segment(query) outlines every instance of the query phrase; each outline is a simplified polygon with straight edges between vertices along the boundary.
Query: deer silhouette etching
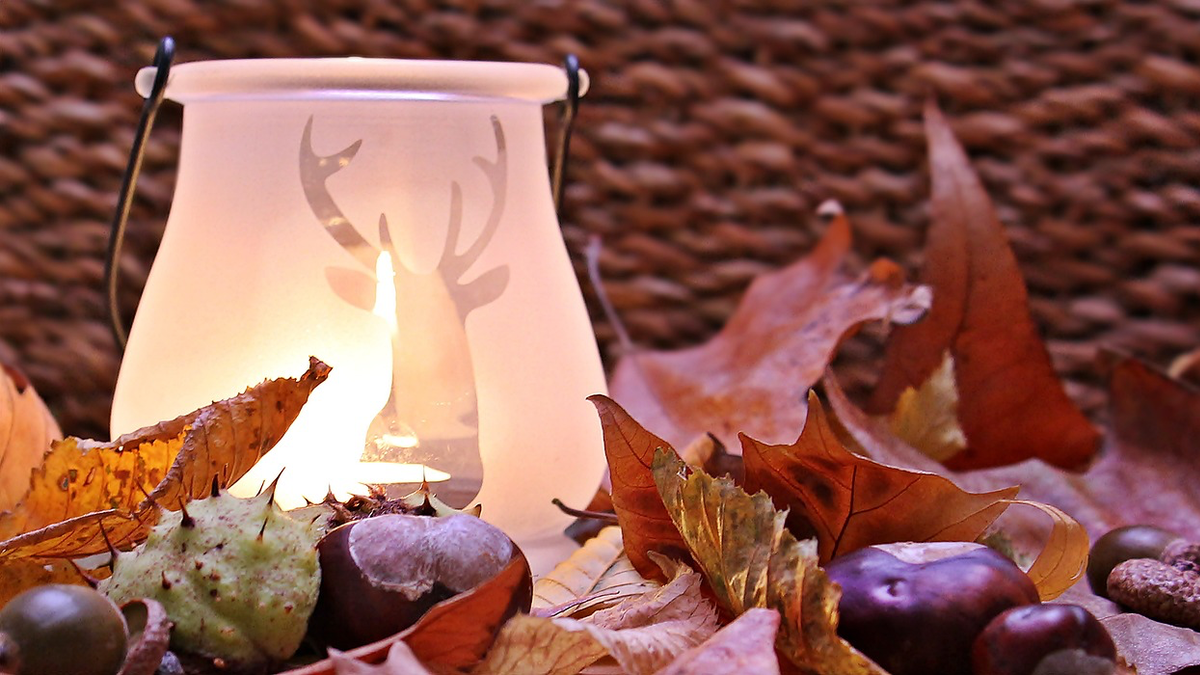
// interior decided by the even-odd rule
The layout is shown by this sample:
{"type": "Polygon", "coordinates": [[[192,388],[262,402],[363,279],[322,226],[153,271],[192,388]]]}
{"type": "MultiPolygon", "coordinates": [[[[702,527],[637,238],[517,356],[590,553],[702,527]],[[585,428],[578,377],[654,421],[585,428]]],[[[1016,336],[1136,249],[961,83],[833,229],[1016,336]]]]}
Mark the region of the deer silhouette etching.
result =
{"type": "Polygon", "coordinates": [[[370,424],[364,444],[363,461],[422,465],[452,474],[449,491],[468,501],[477,494],[483,470],[479,452],[478,410],[475,376],[465,327],[469,313],[498,299],[510,281],[507,264],[477,274],[471,282],[463,281],[494,237],[504,211],[508,172],[504,130],[495,115],[491,119],[497,159],[472,158],[489,182],[492,194],[491,207],[478,237],[459,252],[463,223],[463,194],[459,181],[450,181],[447,235],[436,268],[426,273],[413,272],[398,255],[385,213],[379,216],[377,245],[372,243],[345,216],[328,190],[327,178],[349,166],[362,144],[362,139],[331,155],[317,155],[312,146],[314,119],[310,115],[300,143],[299,166],[303,191],[318,222],[364,269],[332,267],[325,270],[330,287],[345,302],[381,317],[391,331],[392,382],[389,399],[370,424]]]}

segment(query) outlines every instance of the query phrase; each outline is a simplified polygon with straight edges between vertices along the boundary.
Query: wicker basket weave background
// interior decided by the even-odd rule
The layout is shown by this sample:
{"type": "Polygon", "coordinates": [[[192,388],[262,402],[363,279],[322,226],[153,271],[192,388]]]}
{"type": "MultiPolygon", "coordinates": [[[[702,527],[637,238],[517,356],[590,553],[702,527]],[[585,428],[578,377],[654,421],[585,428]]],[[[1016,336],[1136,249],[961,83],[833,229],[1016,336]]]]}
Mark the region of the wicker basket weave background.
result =
{"type": "MultiPolygon", "coordinates": [[[[567,242],[577,257],[591,233],[604,236],[602,269],[609,293],[637,344],[676,347],[701,341],[721,325],[753,274],[794,260],[814,242],[814,207],[827,197],[842,200],[856,226],[856,252],[864,259],[886,254],[915,270],[928,212],[920,107],[926,93],[936,93],[992,193],[1030,285],[1034,312],[1072,394],[1094,413],[1101,398],[1092,356],[1098,344],[1122,348],[1162,364],[1200,341],[1200,1],[1018,0],[1011,2],[802,2],[798,0],[455,0],[271,0],[0,0],[0,359],[26,371],[68,432],[104,437],[119,357],[106,328],[102,273],[109,223],[141,103],[131,86],[134,71],[150,62],[158,37],[172,34],[180,47],[177,62],[217,58],[348,55],[558,62],[576,52],[594,81],[578,120],[563,216],[567,242]]],[[[130,319],[169,211],[179,139],[179,106],[167,103],[152,136],[121,263],[122,305],[130,319]]],[[[872,381],[871,340],[849,343],[840,365],[852,389],[872,381]]],[[[613,329],[597,313],[596,330],[607,357],[616,356],[613,329]]]]}

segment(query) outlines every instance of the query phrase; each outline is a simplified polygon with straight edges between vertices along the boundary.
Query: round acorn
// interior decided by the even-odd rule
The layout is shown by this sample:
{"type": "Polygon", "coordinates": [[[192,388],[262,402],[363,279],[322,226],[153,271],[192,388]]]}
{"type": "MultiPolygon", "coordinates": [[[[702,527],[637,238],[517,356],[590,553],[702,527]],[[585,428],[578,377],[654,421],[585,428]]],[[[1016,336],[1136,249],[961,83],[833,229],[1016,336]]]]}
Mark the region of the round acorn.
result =
{"type": "Polygon", "coordinates": [[[1039,602],[1038,591],[1030,579],[1010,560],[983,545],[961,542],[891,544],[867,547],[831,561],[824,570],[842,588],[838,634],[893,675],[970,675],[970,653],[973,640],[994,617],[1009,608],[1039,602]]]}
{"type": "Polygon", "coordinates": [[[128,635],[126,622],[117,606],[95,590],[84,586],[49,584],[27,590],[16,596],[0,610],[0,672],[12,672],[22,675],[116,675],[125,660],[128,635]]]}

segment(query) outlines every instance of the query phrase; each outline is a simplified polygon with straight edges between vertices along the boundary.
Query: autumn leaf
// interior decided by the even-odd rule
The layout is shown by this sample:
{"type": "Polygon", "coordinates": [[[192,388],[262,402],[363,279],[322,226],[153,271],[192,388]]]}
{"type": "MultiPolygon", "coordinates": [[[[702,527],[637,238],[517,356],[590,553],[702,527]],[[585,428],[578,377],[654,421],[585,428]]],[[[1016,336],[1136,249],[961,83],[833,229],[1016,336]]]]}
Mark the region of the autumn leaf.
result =
{"type": "Polygon", "coordinates": [[[644,425],[678,448],[704,433],[714,433],[726,446],[734,443],[740,431],[771,442],[787,442],[804,420],[804,392],[819,379],[843,335],[865,321],[881,319],[899,323],[915,321],[929,305],[927,290],[906,285],[897,266],[882,261],[854,280],[841,270],[852,239],[848,222],[837,207],[823,239],[807,257],[782,270],[757,276],[724,328],[707,344],[672,352],[639,352],[620,359],[609,385],[611,395],[636,416],[644,425]]]}
{"type": "Polygon", "coordinates": [[[713,478],[700,471],[692,471],[673,454],[659,450],[654,458],[653,473],[664,503],[719,603],[736,617],[755,607],[776,609],[782,618],[776,645],[802,672],[823,675],[886,675],[884,671],[836,635],[839,592],[818,565],[816,541],[799,541],[783,526],[787,514],[775,510],[767,494],[760,492],[752,497],[727,478],[713,478]]]}
{"type": "Polygon", "coordinates": [[[721,629],[706,641],[681,655],[655,675],[742,675],[748,673],[759,675],[778,675],[780,669],[774,648],[780,617],[778,611],[762,608],[752,608],[721,629]]]}
{"type": "Polygon", "coordinates": [[[660,586],[657,582],[649,581],[636,572],[624,550],[621,528],[614,526],[603,529],[568,558],[534,583],[532,610],[536,615],[578,617],[615,604],[628,597],[641,595],[660,586]]]}
{"type": "Polygon", "coordinates": [[[484,662],[474,671],[475,675],[566,675],[574,673],[605,656],[610,656],[630,675],[650,674],[670,663],[675,657],[711,636],[717,629],[716,609],[701,595],[702,577],[686,566],[654,554],[670,582],[639,596],[627,598],[619,604],[582,619],[517,616],[505,625],[484,662]]]}
{"type": "Polygon", "coordinates": [[[944,354],[943,364],[917,389],[907,388],[901,395],[889,419],[892,432],[913,447],[920,450],[929,457],[940,462],[946,461],[965,448],[967,442],[957,417],[958,395],[954,379],[954,366],[953,359],[948,352],[944,354]]]}
{"type": "Polygon", "coordinates": [[[221,489],[228,488],[244,475],[279,441],[295,419],[314,388],[326,380],[332,368],[315,358],[310,358],[309,368],[298,380],[278,379],[265,382],[237,396],[205,407],[195,413],[179,453],[163,481],[151,492],[150,499],[171,506],[182,497],[189,499],[208,493],[215,479],[221,489]]]}
{"type": "MultiPolygon", "coordinates": [[[[92,514],[109,511],[124,515],[127,522],[148,493],[164,479],[184,440],[184,435],[181,431],[178,436],[164,440],[149,438],[145,441],[126,444],[106,443],[70,438],[55,442],[43,463],[27,478],[28,492],[17,508],[0,516],[0,557],[15,555],[35,555],[30,548],[10,545],[18,535],[92,514]]],[[[98,532],[94,531],[95,541],[78,549],[67,547],[60,550],[63,556],[86,555],[107,550],[98,532]]],[[[112,522],[111,534],[114,542],[122,541],[139,529],[136,525],[127,530],[112,522]]],[[[91,534],[84,539],[91,542],[91,534]]]]}
{"type": "Polygon", "coordinates": [[[86,579],[77,569],[65,561],[54,561],[49,565],[30,560],[19,560],[9,564],[0,565],[0,607],[4,606],[13,597],[25,589],[48,584],[61,584],[86,585],[86,579]]]}
{"type": "MultiPolygon", "coordinates": [[[[1002,532],[1007,540],[1017,544],[1021,552],[1033,553],[1035,559],[1027,571],[1044,601],[1055,598],[1080,579],[1085,570],[1089,546],[1088,532],[1079,521],[1053,505],[1032,500],[1014,499],[1008,493],[998,503],[1011,507],[998,519],[996,529],[1002,532]]],[[[835,417],[832,422],[842,431],[842,440],[877,460],[935,474],[967,490],[995,490],[1016,492],[1014,488],[999,488],[1005,485],[1015,485],[1024,491],[1027,482],[1005,468],[955,474],[892,434],[881,420],[871,419],[851,403],[830,373],[825,379],[824,386],[835,417]],[[985,474],[994,474],[989,478],[980,478],[985,474]]],[[[1026,464],[1036,463],[1047,471],[1078,478],[1073,474],[1053,468],[1038,460],[1028,460],[1026,464]]],[[[976,537],[961,537],[966,541],[976,537]]]]}
{"type": "Polygon", "coordinates": [[[743,435],[742,440],[746,476],[744,485],[747,492],[766,490],[778,507],[789,509],[788,528],[799,537],[816,536],[822,563],[868,545],[901,541],[971,541],[981,534],[1007,507],[1006,500],[1017,495],[1017,487],[980,494],[967,493],[943,476],[885,465],[849,452],[835,434],[817,396],[810,392],[808,418],[798,440],[792,445],[770,446],[743,435]]]}
{"type": "Polygon", "coordinates": [[[117,547],[129,546],[144,537],[153,522],[150,500],[172,510],[184,500],[209,494],[215,476],[221,488],[235,481],[280,438],[297,414],[311,391],[327,377],[330,367],[313,358],[308,371],[299,380],[287,378],[266,381],[233,398],[220,401],[188,415],[133,432],[108,443],[70,438],[55,442],[43,462],[29,477],[25,495],[15,509],[0,516],[0,560],[16,557],[60,558],[85,556],[109,550],[104,538],[117,547]]]}
{"type": "MultiPolygon", "coordinates": [[[[500,628],[519,611],[522,604],[530,595],[530,569],[524,556],[518,554],[495,576],[476,587],[439,603],[424,614],[416,624],[395,635],[342,653],[344,657],[368,664],[377,664],[386,660],[394,642],[404,641],[416,659],[430,670],[459,672],[473,667],[481,660],[494,641],[500,628]]],[[[337,666],[331,657],[313,664],[288,671],[279,675],[334,675],[337,666]]]]}
{"type": "Polygon", "coordinates": [[[62,437],[60,429],[47,408],[25,376],[13,367],[0,363],[0,511],[9,510],[15,506],[28,489],[30,472],[41,463],[44,455],[49,451],[51,442],[62,437]]]}
{"type": "Polygon", "coordinates": [[[626,552],[636,571],[645,578],[663,580],[663,573],[646,553],[652,550],[677,559],[687,559],[687,549],[660,497],[651,470],[655,449],[664,448],[674,452],[669,444],[647,431],[613,400],[603,395],[589,397],[599,413],[612,488],[612,501],[623,536],[626,552]]]}
{"type": "Polygon", "coordinates": [[[330,657],[336,675],[433,675],[419,661],[408,646],[402,641],[394,641],[388,651],[386,659],[381,665],[371,665],[350,657],[339,651],[330,649],[330,657]]]}
{"type": "Polygon", "coordinates": [[[945,352],[953,359],[958,393],[958,418],[968,443],[964,449],[946,460],[947,465],[957,469],[1007,465],[1033,456],[1061,467],[1079,467],[1096,451],[1099,435],[1064,392],[1028,311],[1027,292],[1021,274],[990,200],[940,111],[931,99],[925,113],[932,185],[932,221],[928,234],[921,282],[933,288],[933,307],[921,322],[896,328],[888,338],[884,367],[869,409],[878,414],[891,412],[906,389],[918,390],[942,364],[945,352]]]}
{"type": "MultiPolygon", "coordinates": [[[[1023,496],[1054,507],[1077,521],[1092,539],[1122,525],[1151,524],[1178,532],[1195,540],[1200,534],[1200,392],[1131,358],[1116,358],[1109,371],[1110,431],[1097,458],[1084,474],[1059,469],[1035,458],[1011,466],[956,472],[938,464],[893,436],[880,421],[870,419],[846,399],[832,376],[826,378],[825,388],[838,420],[854,443],[880,461],[941,473],[967,489],[984,490],[1007,484],[1020,484],[1023,496]]],[[[1164,662],[1200,667],[1200,642],[1181,640],[1179,629],[1133,615],[1118,621],[1104,619],[1122,654],[1142,673],[1170,673],[1177,669],[1159,667],[1164,662]]],[[[1010,509],[999,523],[1007,537],[1033,551],[1047,539],[1036,521],[1043,516],[1028,509],[1010,509]]],[[[1060,551],[1086,550],[1087,544],[1077,531],[1060,536],[1064,543],[1055,545],[1060,551]]],[[[1092,598],[1102,603],[1079,581],[1059,599],[1092,598]]],[[[1065,570],[1078,565],[1065,555],[1054,565],[1065,570]]]]}

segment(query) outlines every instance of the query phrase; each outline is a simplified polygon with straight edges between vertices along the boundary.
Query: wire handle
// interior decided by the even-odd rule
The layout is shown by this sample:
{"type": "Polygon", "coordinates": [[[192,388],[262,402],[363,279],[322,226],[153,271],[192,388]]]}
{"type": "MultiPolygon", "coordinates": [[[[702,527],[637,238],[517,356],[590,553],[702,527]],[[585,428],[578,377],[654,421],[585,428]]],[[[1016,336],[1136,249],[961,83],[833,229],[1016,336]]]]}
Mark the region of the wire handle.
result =
{"type": "Polygon", "coordinates": [[[552,191],[556,214],[561,217],[561,206],[566,164],[569,158],[570,141],[580,100],[580,64],[576,55],[568,54],[564,60],[564,66],[568,79],[568,87],[559,120],[559,134],[555,160],[552,172],[552,191]]]}
{"type": "Polygon", "coordinates": [[[105,280],[110,326],[117,347],[123,354],[127,341],[127,335],[120,313],[117,294],[118,286],[118,265],[134,193],[145,153],[145,145],[164,96],[170,69],[175,53],[175,43],[170,36],[161,39],[154,57],[153,66],[157,69],[150,94],[145,100],[127,165],[122,181],[115,214],[113,219],[105,262],[105,280]]]}

